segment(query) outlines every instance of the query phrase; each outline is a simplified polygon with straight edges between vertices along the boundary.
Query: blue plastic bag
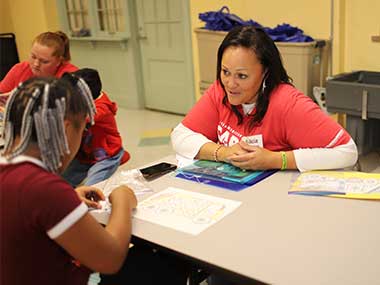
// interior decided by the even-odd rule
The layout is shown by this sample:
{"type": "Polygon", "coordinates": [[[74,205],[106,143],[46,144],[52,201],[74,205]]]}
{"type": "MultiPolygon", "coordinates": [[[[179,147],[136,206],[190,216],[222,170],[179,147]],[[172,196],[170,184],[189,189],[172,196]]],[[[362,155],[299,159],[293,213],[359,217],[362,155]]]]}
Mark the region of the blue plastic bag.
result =
{"type": "Polygon", "coordinates": [[[285,23],[281,25],[277,25],[276,27],[272,29],[268,27],[264,27],[260,24],[251,19],[247,21],[245,21],[236,15],[231,13],[227,6],[223,6],[219,11],[211,11],[199,14],[199,19],[205,22],[205,29],[217,31],[230,31],[233,27],[238,26],[243,26],[250,25],[263,28],[273,41],[280,42],[309,42],[314,40],[309,36],[304,34],[302,30],[298,28],[285,23]]]}
{"type": "Polygon", "coordinates": [[[281,25],[277,25],[274,29],[268,28],[264,28],[264,29],[268,35],[272,38],[272,40],[279,42],[308,42],[313,41],[313,38],[309,36],[304,34],[302,30],[297,27],[292,26],[288,24],[285,23],[281,25]]]}
{"type": "Polygon", "coordinates": [[[217,31],[230,31],[233,27],[238,26],[252,25],[258,27],[262,26],[256,22],[252,20],[246,21],[243,20],[235,14],[231,14],[229,9],[227,6],[223,6],[219,11],[211,11],[199,14],[199,19],[205,22],[205,29],[217,31]]]}

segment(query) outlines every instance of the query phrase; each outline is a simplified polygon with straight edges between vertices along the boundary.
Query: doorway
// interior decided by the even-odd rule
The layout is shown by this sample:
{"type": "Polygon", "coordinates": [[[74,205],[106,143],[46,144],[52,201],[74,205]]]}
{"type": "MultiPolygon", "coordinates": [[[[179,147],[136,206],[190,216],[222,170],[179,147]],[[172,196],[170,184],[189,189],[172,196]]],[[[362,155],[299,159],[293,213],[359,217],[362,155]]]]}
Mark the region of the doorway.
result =
{"type": "Polygon", "coordinates": [[[142,90],[146,108],[180,114],[186,114],[193,105],[195,101],[195,97],[192,52],[190,10],[188,0],[134,0],[134,4],[136,12],[138,44],[140,51],[142,78],[142,90]]]}

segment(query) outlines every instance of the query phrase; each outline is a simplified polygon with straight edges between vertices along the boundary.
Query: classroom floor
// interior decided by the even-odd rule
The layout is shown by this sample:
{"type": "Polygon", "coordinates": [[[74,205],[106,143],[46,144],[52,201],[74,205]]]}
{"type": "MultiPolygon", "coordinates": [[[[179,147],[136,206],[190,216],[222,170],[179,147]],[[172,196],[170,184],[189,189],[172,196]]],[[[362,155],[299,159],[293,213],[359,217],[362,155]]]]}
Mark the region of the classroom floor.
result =
{"type": "Polygon", "coordinates": [[[184,116],[165,113],[161,112],[146,110],[130,110],[119,108],[116,118],[119,131],[122,136],[124,148],[131,154],[131,158],[125,165],[121,166],[126,169],[130,169],[137,168],[168,155],[174,154],[170,141],[170,131],[180,122],[181,122],[184,116]]]}
{"type": "MultiPolygon", "coordinates": [[[[148,163],[174,153],[169,138],[170,130],[175,127],[178,123],[182,121],[183,116],[148,110],[131,110],[119,108],[116,118],[119,130],[122,136],[125,149],[129,151],[131,155],[131,159],[122,168],[129,169],[138,168],[148,163]]],[[[380,173],[380,149],[368,154],[360,156],[359,161],[355,168],[364,172],[380,173]]]]}

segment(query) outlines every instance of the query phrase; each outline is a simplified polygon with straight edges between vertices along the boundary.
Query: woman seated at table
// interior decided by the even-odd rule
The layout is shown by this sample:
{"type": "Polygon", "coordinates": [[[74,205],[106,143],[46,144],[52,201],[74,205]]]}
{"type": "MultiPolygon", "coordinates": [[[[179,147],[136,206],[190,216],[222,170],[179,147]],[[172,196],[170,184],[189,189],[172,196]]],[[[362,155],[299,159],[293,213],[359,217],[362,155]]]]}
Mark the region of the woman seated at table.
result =
{"type": "Polygon", "coordinates": [[[347,132],[327,115],[309,98],[294,87],[282,63],[280,54],[275,44],[263,30],[249,26],[241,26],[235,28],[228,33],[219,47],[217,57],[217,79],[210,87],[178,126],[173,131],[171,135],[172,143],[176,153],[183,157],[228,162],[243,169],[261,170],[270,169],[297,169],[301,171],[345,168],[355,164],[358,156],[355,143],[347,132]]]}
{"type": "Polygon", "coordinates": [[[69,40],[66,34],[60,31],[55,32],[45,32],[38,35],[33,41],[29,58],[29,60],[14,65],[4,78],[0,83],[0,93],[8,93],[21,83],[34,76],[53,76],[59,78],[66,72],[72,72],[77,70],[77,67],[70,63],[71,56],[70,55],[70,51],[69,40]]]}

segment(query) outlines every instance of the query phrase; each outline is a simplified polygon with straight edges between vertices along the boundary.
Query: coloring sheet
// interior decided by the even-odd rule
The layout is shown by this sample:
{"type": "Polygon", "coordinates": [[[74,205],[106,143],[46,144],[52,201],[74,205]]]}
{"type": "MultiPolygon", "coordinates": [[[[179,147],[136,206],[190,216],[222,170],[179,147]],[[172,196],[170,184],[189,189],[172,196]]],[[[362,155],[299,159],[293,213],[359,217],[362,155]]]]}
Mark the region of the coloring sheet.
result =
{"type": "Polygon", "coordinates": [[[350,193],[355,194],[359,194],[380,193],[380,174],[373,173],[355,172],[324,171],[309,171],[301,174],[293,184],[289,192],[298,191],[322,191],[346,194],[350,193]]]}
{"type": "Polygon", "coordinates": [[[196,235],[211,226],[236,209],[241,205],[241,201],[235,201],[203,194],[193,192],[176,188],[170,187],[160,192],[155,194],[140,202],[133,217],[144,220],[190,234],[196,235]]]}

